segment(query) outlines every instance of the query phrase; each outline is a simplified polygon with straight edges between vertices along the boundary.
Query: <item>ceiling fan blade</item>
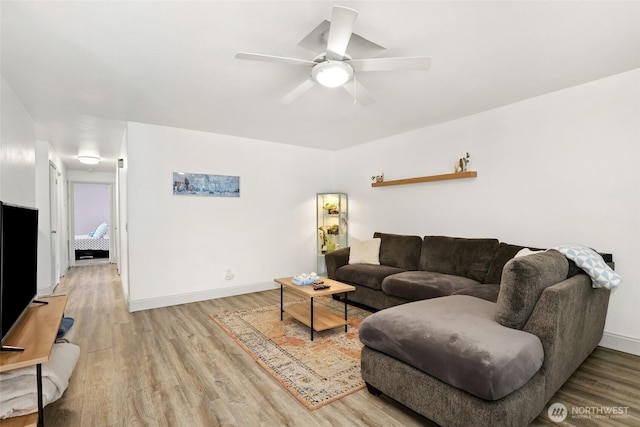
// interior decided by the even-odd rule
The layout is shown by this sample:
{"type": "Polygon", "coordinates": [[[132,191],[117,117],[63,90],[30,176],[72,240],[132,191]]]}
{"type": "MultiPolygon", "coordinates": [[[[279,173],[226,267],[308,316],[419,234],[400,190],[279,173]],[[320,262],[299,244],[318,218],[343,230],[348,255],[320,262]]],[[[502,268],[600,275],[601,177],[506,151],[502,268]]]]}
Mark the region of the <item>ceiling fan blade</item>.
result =
{"type": "Polygon", "coordinates": [[[356,102],[362,106],[367,106],[375,103],[375,100],[369,91],[362,86],[357,80],[352,79],[346,83],[342,86],[352,97],[356,102]]]}
{"type": "Polygon", "coordinates": [[[390,71],[413,70],[426,70],[430,68],[431,62],[431,57],[399,57],[397,58],[381,58],[357,59],[345,61],[356,71],[390,71]]]}
{"type": "MultiPolygon", "coordinates": [[[[327,47],[329,30],[331,25],[328,20],[324,20],[302,40],[297,45],[301,47],[317,54],[325,51],[327,47]]],[[[355,33],[353,33],[348,44],[348,50],[350,55],[362,58],[369,58],[377,56],[386,49],[379,45],[370,41],[355,33]]]]}
{"type": "Polygon", "coordinates": [[[309,78],[296,87],[281,99],[280,102],[284,104],[290,104],[298,98],[309,90],[315,85],[315,81],[313,79],[309,78]]]}
{"type": "Polygon", "coordinates": [[[328,20],[324,20],[313,30],[298,43],[298,47],[299,46],[317,54],[326,50],[327,44],[327,35],[330,27],[330,23],[328,20]]]}
{"type": "Polygon", "coordinates": [[[348,48],[349,52],[352,56],[357,56],[363,58],[368,58],[375,57],[382,53],[386,48],[368,40],[357,34],[353,33],[350,40],[348,48]]]}
{"type": "Polygon", "coordinates": [[[235,53],[235,59],[251,60],[264,62],[277,63],[282,63],[286,64],[295,65],[312,66],[316,64],[316,63],[312,61],[294,58],[283,57],[270,55],[252,53],[240,52],[235,53]]]}
{"type": "Polygon", "coordinates": [[[358,14],[355,10],[339,6],[333,6],[331,21],[327,46],[327,59],[338,60],[342,60],[343,59],[353,31],[353,27],[358,14]]]}

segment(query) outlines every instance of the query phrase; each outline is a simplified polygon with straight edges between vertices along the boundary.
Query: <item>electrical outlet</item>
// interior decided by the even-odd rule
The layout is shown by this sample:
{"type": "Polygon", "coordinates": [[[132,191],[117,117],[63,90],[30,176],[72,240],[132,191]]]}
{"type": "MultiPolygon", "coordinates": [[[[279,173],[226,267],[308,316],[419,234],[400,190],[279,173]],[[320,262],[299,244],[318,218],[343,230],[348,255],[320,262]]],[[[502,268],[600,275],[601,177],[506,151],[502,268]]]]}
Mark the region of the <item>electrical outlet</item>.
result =
{"type": "Polygon", "coordinates": [[[232,280],[234,278],[234,274],[231,269],[227,269],[225,275],[225,280],[232,280]]]}

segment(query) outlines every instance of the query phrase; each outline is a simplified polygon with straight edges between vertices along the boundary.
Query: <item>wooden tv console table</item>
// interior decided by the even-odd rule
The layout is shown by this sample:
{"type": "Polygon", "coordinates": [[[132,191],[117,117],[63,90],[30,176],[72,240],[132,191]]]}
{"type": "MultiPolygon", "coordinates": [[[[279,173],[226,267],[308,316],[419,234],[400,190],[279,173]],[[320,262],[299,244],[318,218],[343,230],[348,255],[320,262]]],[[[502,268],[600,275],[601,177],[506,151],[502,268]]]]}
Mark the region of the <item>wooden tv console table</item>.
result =
{"type": "Polygon", "coordinates": [[[43,412],[42,383],[42,364],[48,362],[51,351],[57,335],[67,301],[67,295],[38,298],[39,301],[47,301],[47,305],[32,304],[4,344],[24,348],[24,351],[14,352],[0,352],[0,372],[36,365],[38,407],[38,412],[22,416],[0,420],[0,426],[4,427],[11,426],[43,426],[44,421],[43,412]]]}

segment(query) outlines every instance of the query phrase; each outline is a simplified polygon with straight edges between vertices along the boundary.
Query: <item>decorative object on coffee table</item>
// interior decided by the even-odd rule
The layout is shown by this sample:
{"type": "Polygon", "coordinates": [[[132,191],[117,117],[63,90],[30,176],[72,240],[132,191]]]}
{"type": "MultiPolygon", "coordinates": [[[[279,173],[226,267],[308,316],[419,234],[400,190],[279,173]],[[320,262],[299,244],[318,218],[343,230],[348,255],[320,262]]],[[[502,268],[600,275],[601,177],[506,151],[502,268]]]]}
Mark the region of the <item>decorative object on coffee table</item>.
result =
{"type": "MultiPolygon", "coordinates": [[[[364,384],[360,371],[360,353],[362,346],[358,338],[360,324],[370,313],[360,308],[349,306],[348,327],[347,333],[340,329],[332,329],[317,333],[314,341],[310,341],[308,327],[288,316],[281,322],[279,317],[280,303],[267,306],[245,309],[211,316],[211,318],[263,368],[308,409],[314,410],[364,388],[364,384]]],[[[318,298],[314,305],[338,316],[342,315],[343,303],[328,298],[318,298]]],[[[305,300],[285,302],[285,307],[305,301],[305,300]]]]}

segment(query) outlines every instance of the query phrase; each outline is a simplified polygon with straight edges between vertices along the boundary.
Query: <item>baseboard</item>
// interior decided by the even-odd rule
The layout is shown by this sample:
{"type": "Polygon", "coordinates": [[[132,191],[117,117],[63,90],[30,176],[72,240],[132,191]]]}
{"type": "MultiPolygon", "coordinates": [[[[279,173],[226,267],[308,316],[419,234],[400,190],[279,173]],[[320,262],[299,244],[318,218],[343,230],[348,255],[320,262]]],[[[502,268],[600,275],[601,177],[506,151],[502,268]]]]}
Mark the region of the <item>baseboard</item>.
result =
{"type": "Polygon", "coordinates": [[[619,334],[608,332],[604,332],[603,336],[599,344],[600,346],[612,349],[619,351],[636,355],[640,356],[640,339],[619,334]]]}
{"type": "Polygon", "coordinates": [[[159,297],[147,299],[129,301],[129,312],[133,312],[164,307],[202,301],[244,294],[274,289],[278,287],[274,282],[261,283],[237,286],[219,289],[213,289],[205,291],[159,297]]]}

